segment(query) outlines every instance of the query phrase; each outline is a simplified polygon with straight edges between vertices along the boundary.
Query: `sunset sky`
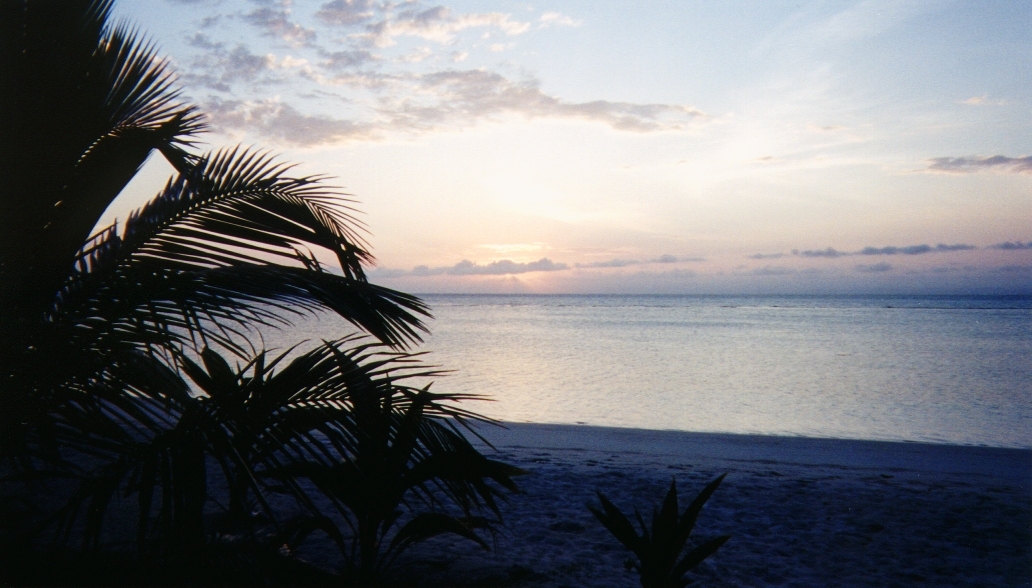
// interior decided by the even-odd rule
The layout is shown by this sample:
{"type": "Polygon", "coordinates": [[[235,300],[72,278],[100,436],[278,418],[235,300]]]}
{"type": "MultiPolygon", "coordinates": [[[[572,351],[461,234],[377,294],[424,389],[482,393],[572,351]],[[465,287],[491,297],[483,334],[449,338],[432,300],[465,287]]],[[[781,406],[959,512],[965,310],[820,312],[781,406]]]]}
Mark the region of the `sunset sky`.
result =
{"type": "MultiPolygon", "coordinates": [[[[360,202],[378,265],[369,275],[377,283],[413,292],[907,293],[1032,293],[1032,3],[1020,1],[710,2],[510,2],[236,1],[134,0],[117,3],[115,13],[136,23],[171,61],[186,95],[211,115],[205,150],[242,143],[270,148],[305,173],[325,173],[360,202]]],[[[108,215],[109,221],[152,196],[171,171],[155,157],[108,215]]]]}

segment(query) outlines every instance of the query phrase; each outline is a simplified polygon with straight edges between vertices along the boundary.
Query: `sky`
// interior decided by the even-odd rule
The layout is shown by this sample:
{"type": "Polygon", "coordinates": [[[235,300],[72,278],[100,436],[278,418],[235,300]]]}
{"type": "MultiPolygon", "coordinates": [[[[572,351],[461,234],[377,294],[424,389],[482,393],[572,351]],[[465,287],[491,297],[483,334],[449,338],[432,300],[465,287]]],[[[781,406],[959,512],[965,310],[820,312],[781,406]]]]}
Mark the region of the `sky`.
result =
{"type": "MultiPolygon", "coordinates": [[[[324,174],[357,200],[377,264],[369,273],[372,282],[415,293],[1032,293],[1032,2],[891,1],[589,2],[466,2],[342,0],[133,0],[116,4],[116,16],[134,23],[172,63],[185,96],[206,111],[211,128],[200,148],[210,150],[241,144],[268,148],[303,174],[324,174]]],[[[172,170],[154,157],[101,222],[114,220],[155,195],[172,170]]]]}

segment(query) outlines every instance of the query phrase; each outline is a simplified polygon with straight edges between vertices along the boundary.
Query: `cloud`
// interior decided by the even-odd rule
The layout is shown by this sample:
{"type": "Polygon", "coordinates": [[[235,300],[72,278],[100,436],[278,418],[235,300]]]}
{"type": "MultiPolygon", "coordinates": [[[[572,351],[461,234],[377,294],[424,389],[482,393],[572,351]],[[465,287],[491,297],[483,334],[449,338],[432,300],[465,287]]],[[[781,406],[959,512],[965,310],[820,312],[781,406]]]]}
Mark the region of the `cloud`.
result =
{"type": "Polygon", "coordinates": [[[587,263],[579,263],[575,264],[575,268],[614,268],[631,266],[643,263],[639,260],[617,259],[611,259],[613,260],[587,263]]]}
{"type": "Polygon", "coordinates": [[[1001,250],[1032,250],[1032,241],[1023,243],[1020,241],[1010,242],[1006,242],[990,245],[989,248],[1001,250]]]}
{"type": "Polygon", "coordinates": [[[787,275],[795,273],[794,269],[778,266],[768,266],[770,265],[754,269],[751,273],[758,276],[778,276],[787,275]]]}
{"type": "Polygon", "coordinates": [[[934,252],[947,252],[977,249],[974,245],[960,244],[949,245],[943,244],[939,244],[934,248],[925,244],[902,247],[897,247],[891,246],[879,248],[871,247],[865,247],[858,253],[861,255],[894,255],[899,254],[912,255],[916,255],[934,252]]]}
{"type": "Polygon", "coordinates": [[[758,253],[748,256],[748,258],[759,260],[774,259],[778,259],[784,257],[784,253],[777,253],[769,254],[758,253]]]}
{"type": "Polygon", "coordinates": [[[891,265],[885,262],[880,262],[880,263],[868,265],[861,264],[854,267],[855,271],[863,273],[878,273],[890,271],[894,268],[891,265]]]}
{"type": "Polygon", "coordinates": [[[575,263],[574,267],[582,268],[605,267],[625,267],[633,265],[643,265],[651,263],[681,263],[689,261],[706,261],[706,259],[701,257],[679,257],[669,254],[665,254],[652,259],[640,260],[642,259],[612,259],[608,261],[594,261],[590,263],[575,263]]]}
{"type": "Polygon", "coordinates": [[[373,267],[366,272],[371,278],[380,279],[388,279],[406,276],[412,273],[407,270],[373,267]]]}
{"type": "Polygon", "coordinates": [[[369,51],[365,49],[349,49],[334,52],[320,51],[321,60],[319,64],[326,69],[333,71],[338,71],[353,68],[376,60],[376,57],[369,51]]]}
{"type": "Polygon", "coordinates": [[[1006,104],[1006,100],[989,100],[987,95],[984,94],[980,96],[974,96],[958,102],[965,105],[974,106],[1001,106],[1006,104]]]}
{"type": "Polygon", "coordinates": [[[649,264],[669,264],[683,262],[699,262],[706,260],[704,258],[692,257],[679,257],[669,254],[663,254],[656,258],[646,260],[616,259],[605,261],[586,263],[577,263],[573,267],[582,268],[613,268],[649,264]]]}
{"type": "Polygon", "coordinates": [[[805,250],[801,251],[796,249],[792,250],[792,254],[805,257],[814,257],[835,258],[846,255],[850,255],[849,253],[841,252],[829,247],[824,250],[805,250]]]}
{"type": "Polygon", "coordinates": [[[181,74],[180,79],[186,84],[211,88],[223,92],[229,92],[234,83],[252,83],[260,81],[264,83],[273,83],[283,81],[271,73],[277,68],[276,58],[271,55],[259,55],[252,53],[246,45],[239,44],[230,50],[222,43],[213,41],[204,33],[198,33],[188,40],[189,44],[205,51],[203,56],[193,60],[194,71],[181,74]]]}
{"type": "Polygon", "coordinates": [[[290,106],[275,99],[270,99],[257,102],[211,98],[205,105],[205,112],[209,115],[213,130],[228,133],[245,130],[288,144],[303,146],[311,146],[355,140],[380,139],[380,130],[375,126],[337,119],[321,115],[305,115],[290,106]]]}
{"type": "Polygon", "coordinates": [[[1032,156],[1012,157],[998,155],[989,157],[970,156],[964,157],[944,157],[931,159],[927,171],[946,173],[965,174],[970,173],[989,172],[1025,174],[1032,174],[1032,156]]]}
{"type": "Polygon", "coordinates": [[[429,101],[419,101],[414,97],[405,97],[383,108],[380,112],[413,129],[426,129],[448,122],[471,122],[507,114],[516,114],[531,118],[558,118],[577,119],[605,123],[615,129],[639,132],[679,129],[703,113],[689,106],[661,104],[639,104],[623,102],[599,101],[572,103],[542,92],[536,80],[513,81],[495,72],[479,69],[475,70],[446,70],[418,76],[415,80],[421,94],[431,97],[429,101]]]}
{"type": "Polygon", "coordinates": [[[546,28],[551,26],[570,27],[579,27],[582,23],[582,22],[556,12],[545,12],[540,16],[538,28],[546,28]]]}
{"type": "Polygon", "coordinates": [[[422,7],[418,2],[407,2],[400,5],[408,7],[398,12],[393,12],[399,5],[389,4],[377,4],[364,0],[336,0],[322,5],[316,13],[317,19],[328,25],[348,27],[361,25],[364,31],[353,36],[377,47],[389,47],[396,44],[395,37],[408,36],[443,43],[451,43],[456,34],[464,30],[474,28],[494,28],[507,35],[518,35],[530,29],[530,23],[513,20],[510,15],[501,13],[454,13],[445,6],[422,7]]]}
{"type": "Polygon", "coordinates": [[[420,47],[401,57],[400,61],[407,63],[419,63],[432,56],[433,53],[431,49],[427,47],[420,47]]]}
{"type": "MultiPolygon", "coordinates": [[[[518,83],[494,72],[482,70],[450,70],[406,78],[358,75],[349,78],[352,83],[370,89],[390,88],[395,91],[412,79],[421,90],[401,98],[382,98],[377,108],[378,116],[375,121],[366,123],[321,116],[309,116],[277,98],[256,102],[227,101],[215,104],[210,114],[216,127],[226,132],[246,131],[297,145],[311,145],[383,138],[386,132],[424,133],[449,128],[468,126],[507,115],[521,116],[530,119],[566,119],[602,123],[621,131],[644,132],[680,129],[689,121],[702,115],[696,108],[677,105],[598,101],[573,103],[542,93],[535,80],[518,83]]],[[[261,70],[270,70],[276,62],[265,59],[257,69],[248,73],[254,79],[261,70]]],[[[220,77],[216,77],[212,87],[223,88],[220,77]]]]}
{"type": "Polygon", "coordinates": [[[276,9],[269,7],[260,7],[242,17],[244,21],[263,30],[264,35],[278,38],[294,46],[304,45],[315,40],[316,32],[312,29],[303,27],[296,23],[291,22],[289,18],[290,12],[288,8],[276,9]]]}
{"type": "Polygon", "coordinates": [[[934,251],[941,252],[949,252],[956,251],[973,250],[978,248],[974,245],[964,244],[957,244],[949,245],[940,243],[935,246],[934,251]]]}
{"type": "MultiPolygon", "coordinates": [[[[233,17],[260,29],[264,35],[283,40],[297,47],[295,54],[282,57],[254,54],[247,45],[213,40],[215,33],[196,33],[189,44],[197,50],[181,78],[187,88],[202,87],[218,91],[225,102],[216,114],[227,114],[227,119],[214,121],[223,132],[258,134],[296,146],[385,139],[393,133],[412,135],[461,129],[507,118],[576,120],[604,124],[616,130],[643,133],[684,129],[706,115],[693,107],[679,104],[647,104],[602,100],[576,102],[543,92],[537,79],[514,79],[487,69],[455,69],[455,64],[467,58],[471,50],[486,52],[493,45],[507,49],[510,44],[495,42],[450,47],[439,55],[432,46],[377,50],[399,36],[412,36],[447,43],[460,31],[472,28],[492,29],[484,35],[520,35],[531,25],[501,13],[456,13],[443,6],[428,6],[416,0],[394,3],[365,0],[336,0],[325,2],[314,12],[318,23],[348,29],[331,46],[318,42],[315,31],[293,22],[290,1],[262,1],[254,10],[233,17]],[[348,110],[327,106],[326,97],[346,100],[348,110]],[[289,88],[263,92],[269,85],[291,83],[289,88]],[[235,99],[246,94],[254,98],[246,104],[235,99]],[[317,99],[301,104],[295,96],[317,99]],[[304,92],[290,92],[295,84],[304,92]]],[[[569,25],[568,17],[548,11],[539,18],[543,23],[569,25]]]]}
{"type": "MultiPolygon", "coordinates": [[[[573,103],[543,93],[535,80],[515,82],[497,73],[484,70],[448,70],[429,74],[413,75],[342,74],[335,80],[382,94],[375,107],[376,115],[370,122],[339,119],[323,115],[305,117],[290,105],[277,99],[254,102],[225,101],[212,116],[232,115],[215,123],[223,132],[248,131],[295,145],[304,146],[360,140],[380,140],[389,132],[417,134],[475,125],[479,122],[514,115],[532,119],[545,118],[581,120],[605,124],[616,130],[635,132],[650,132],[680,129],[703,113],[687,106],[600,101],[573,103]],[[313,129],[313,124],[324,125],[322,129],[313,129]],[[233,105],[228,111],[225,104],[233,105]]],[[[256,79],[259,71],[268,71],[281,66],[274,59],[264,58],[253,65],[254,71],[238,68],[200,80],[217,89],[226,89],[231,79],[256,79]]],[[[319,79],[306,63],[299,71],[304,75],[319,79]]]]}
{"type": "Polygon", "coordinates": [[[376,47],[389,47],[396,44],[395,37],[408,36],[444,43],[452,42],[457,33],[470,28],[494,28],[507,35],[518,35],[530,29],[530,23],[513,20],[510,15],[501,13],[455,13],[445,6],[424,7],[417,1],[409,1],[398,4],[374,2],[370,0],[333,0],[322,5],[314,15],[324,24],[341,27],[362,27],[363,32],[354,34],[353,38],[360,39],[376,47]],[[399,5],[404,9],[395,12],[399,5]]]}
{"type": "Polygon", "coordinates": [[[855,3],[835,14],[817,26],[816,30],[806,31],[808,35],[817,39],[807,39],[811,44],[814,40],[851,41],[875,36],[897,27],[930,8],[928,3],[914,2],[906,3],[889,0],[867,0],[855,3]]]}
{"type": "MultiPolygon", "coordinates": [[[[977,249],[975,245],[963,244],[954,244],[950,245],[940,243],[934,247],[924,244],[899,247],[895,246],[875,247],[869,246],[854,252],[843,252],[830,247],[823,250],[792,250],[793,255],[805,257],[836,258],[846,256],[863,255],[867,256],[874,255],[917,255],[929,253],[936,253],[960,251],[977,249]]],[[[775,258],[781,255],[765,256],[761,253],[749,257],[755,259],[762,259],[775,258]]]]}
{"type": "MultiPolygon", "coordinates": [[[[812,124],[808,124],[806,127],[808,131],[815,132],[828,133],[848,130],[848,128],[842,125],[825,125],[821,126],[812,124]]],[[[765,159],[764,157],[759,159],[765,159]]]]}
{"type": "MultiPolygon", "coordinates": [[[[216,127],[225,132],[248,132],[302,146],[363,140],[380,140],[389,132],[423,133],[468,126],[507,115],[535,119],[565,119],[602,123],[620,131],[645,132],[680,129],[692,119],[701,116],[701,112],[688,106],[661,104],[638,104],[600,100],[591,102],[567,102],[541,92],[535,80],[518,83],[494,72],[482,70],[447,71],[407,77],[357,74],[347,76],[349,83],[370,90],[391,90],[405,97],[381,98],[373,121],[365,122],[306,115],[278,98],[254,102],[231,100],[209,104],[209,112],[216,127]],[[404,92],[407,82],[419,86],[419,92],[404,92]]],[[[235,59],[232,65],[207,75],[195,75],[194,79],[209,87],[226,91],[232,79],[258,79],[261,73],[284,66],[273,58],[241,54],[240,58],[254,60],[235,59]]],[[[307,75],[315,75],[306,64],[298,70],[307,75]]]]}
{"type": "Polygon", "coordinates": [[[508,260],[502,260],[489,263],[485,265],[480,265],[468,260],[464,260],[452,266],[431,268],[424,265],[415,267],[409,275],[417,276],[448,275],[464,276],[473,275],[500,275],[519,274],[532,272],[565,270],[570,267],[566,264],[553,262],[547,258],[542,258],[537,261],[526,263],[519,263],[508,260]]]}
{"type": "Polygon", "coordinates": [[[371,20],[374,16],[374,3],[370,0],[336,0],[323,4],[315,14],[317,18],[326,24],[340,26],[356,25],[371,20]]]}
{"type": "MultiPolygon", "coordinates": [[[[225,132],[251,132],[301,146],[361,140],[381,140],[390,132],[418,134],[466,127],[508,116],[519,116],[529,119],[551,118],[597,122],[621,131],[650,132],[681,129],[704,114],[691,106],[671,104],[643,104],[608,101],[572,102],[544,93],[536,79],[513,80],[486,69],[461,70],[449,69],[427,73],[354,71],[361,66],[383,62],[383,58],[366,48],[352,47],[332,52],[313,45],[306,46],[318,56],[311,62],[288,55],[279,60],[273,55],[257,55],[242,43],[230,48],[199,32],[188,43],[202,51],[181,78],[187,85],[204,87],[231,94],[237,85],[278,84],[298,75],[323,87],[348,86],[370,92],[361,102],[350,101],[354,117],[343,119],[328,115],[302,116],[299,109],[277,97],[246,103],[229,100],[211,114],[230,115],[214,123],[225,132]],[[312,123],[324,126],[315,130],[312,123]],[[226,103],[234,107],[227,112],[226,103]]],[[[274,10],[263,6],[248,17],[271,30],[279,26],[274,10]]],[[[417,62],[432,57],[428,48],[422,48],[392,61],[417,62]]],[[[452,58],[459,59],[466,55],[460,52],[452,58]]]]}

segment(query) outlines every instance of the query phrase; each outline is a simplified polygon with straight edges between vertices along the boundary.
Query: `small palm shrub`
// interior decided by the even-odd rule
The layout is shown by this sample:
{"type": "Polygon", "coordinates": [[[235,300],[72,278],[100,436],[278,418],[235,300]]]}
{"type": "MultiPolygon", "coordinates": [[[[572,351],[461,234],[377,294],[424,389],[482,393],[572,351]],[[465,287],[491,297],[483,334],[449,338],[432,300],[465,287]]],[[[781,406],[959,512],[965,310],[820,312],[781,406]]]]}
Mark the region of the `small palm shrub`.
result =
{"type": "Polygon", "coordinates": [[[628,559],[628,567],[639,571],[642,588],[682,588],[692,581],[683,577],[687,572],[714,553],[729,539],[730,535],[720,536],[705,542],[684,553],[697,518],[704,504],[724,479],[725,473],[706,486],[683,513],[679,513],[676,484],[673,479],[661,509],[653,510],[651,531],[636,508],[634,514],[641,530],[640,536],[627,516],[600,492],[598,494],[603,510],[591,506],[587,507],[595,516],[622,544],[633,552],[638,560],[628,559]]]}
{"type": "Polygon", "coordinates": [[[262,470],[266,477],[296,484],[299,479],[307,479],[337,509],[336,521],[319,512],[298,519],[286,528],[286,544],[293,549],[311,533],[320,529],[336,541],[343,557],[343,575],[346,582],[364,586],[381,582],[400,553],[412,545],[442,534],[454,534],[489,548],[477,530],[493,531],[493,524],[501,521],[496,499],[502,490],[517,491],[513,477],[525,473],[518,468],[487,458],[472,445],[460,429],[470,422],[487,420],[457,407],[456,402],[476,397],[465,395],[432,393],[427,386],[420,388],[404,385],[405,380],[435,375],[413,363],[413,356],[369,345],[346,349],[335,343],[326,343],[317,352],[322,358],[312,370],[318,374],[314,395],[323,402],[340,404],[341,414],[316,429],[326,438],[324,454],[309,453],[305,459],[262,470]]]}

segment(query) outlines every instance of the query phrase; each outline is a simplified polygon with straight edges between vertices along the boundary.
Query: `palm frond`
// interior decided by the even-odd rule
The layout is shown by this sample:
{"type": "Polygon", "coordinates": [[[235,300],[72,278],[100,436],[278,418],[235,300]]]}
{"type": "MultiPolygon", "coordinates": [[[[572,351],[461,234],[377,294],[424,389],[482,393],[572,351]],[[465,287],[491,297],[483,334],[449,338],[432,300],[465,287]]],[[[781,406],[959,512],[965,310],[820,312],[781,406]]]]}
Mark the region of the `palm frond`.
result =
{"type": "Polygon", "coordinates": [[[345,277],[365,279],[361,264],[372,260],[358,232],[361,228],[345,195],[325,186],[320,177],[294,178],[284,175],[291,167],[263,153],[238,149],[217,152],[202,158],[189,174],[182,175],[146,206],[129,217],[123,237],[132,256],[158,259],[176,265],[217,267],[242,263],[298,263],[298,252],[313,246],[323,248],[335,254],[345,277]]]}
{"type": "MultiPolygon", "coordinates": [[[[261,153],[229,149],[204,158],[190,172],[170,182],[156,198],[129,217],[120,236],[114,228],[97,235],[76,257],[74,272],[59,295],[53,312],[80,323],[92,316],[102,317],[109,323],[130,320],[145,329],[160,325],[166,332],[201,333],[213,324],[259,325],[284,324],[292,313],[329,309],[389,345],[400,346],[419,341],[425,328],[419,316],[429,316],[426,307],[416,297],[367,283],[361,265],[371,259],[357,233],[361,228],[341,194],[323,186],[319,178],[290,178],[283,175],[288,167],[261,153]],[[300,253],[314,247],[334,252],[340,264],[341,275],[327,271],[313,258],[300,253]]],[[[216,342],[225,346],[231,338],[215,338],[216,342]]]]}
{"type": "Polygon", "coordinates": [[[73,0],[58,2],[3,0],[0,4],[0,136],[4,136],[0,154],[0,270],[0,321],[37,320],[49,305],[67,275],[76,254],[101,215],[155,148],[178,164],[187,157],[181,149],[203,126],[195,109],[176,103],[177,95],[164,62],[156,58],[153,48],[124,26],[111,29],[106,24],[112,6],[109,0],[73,0]]]}

